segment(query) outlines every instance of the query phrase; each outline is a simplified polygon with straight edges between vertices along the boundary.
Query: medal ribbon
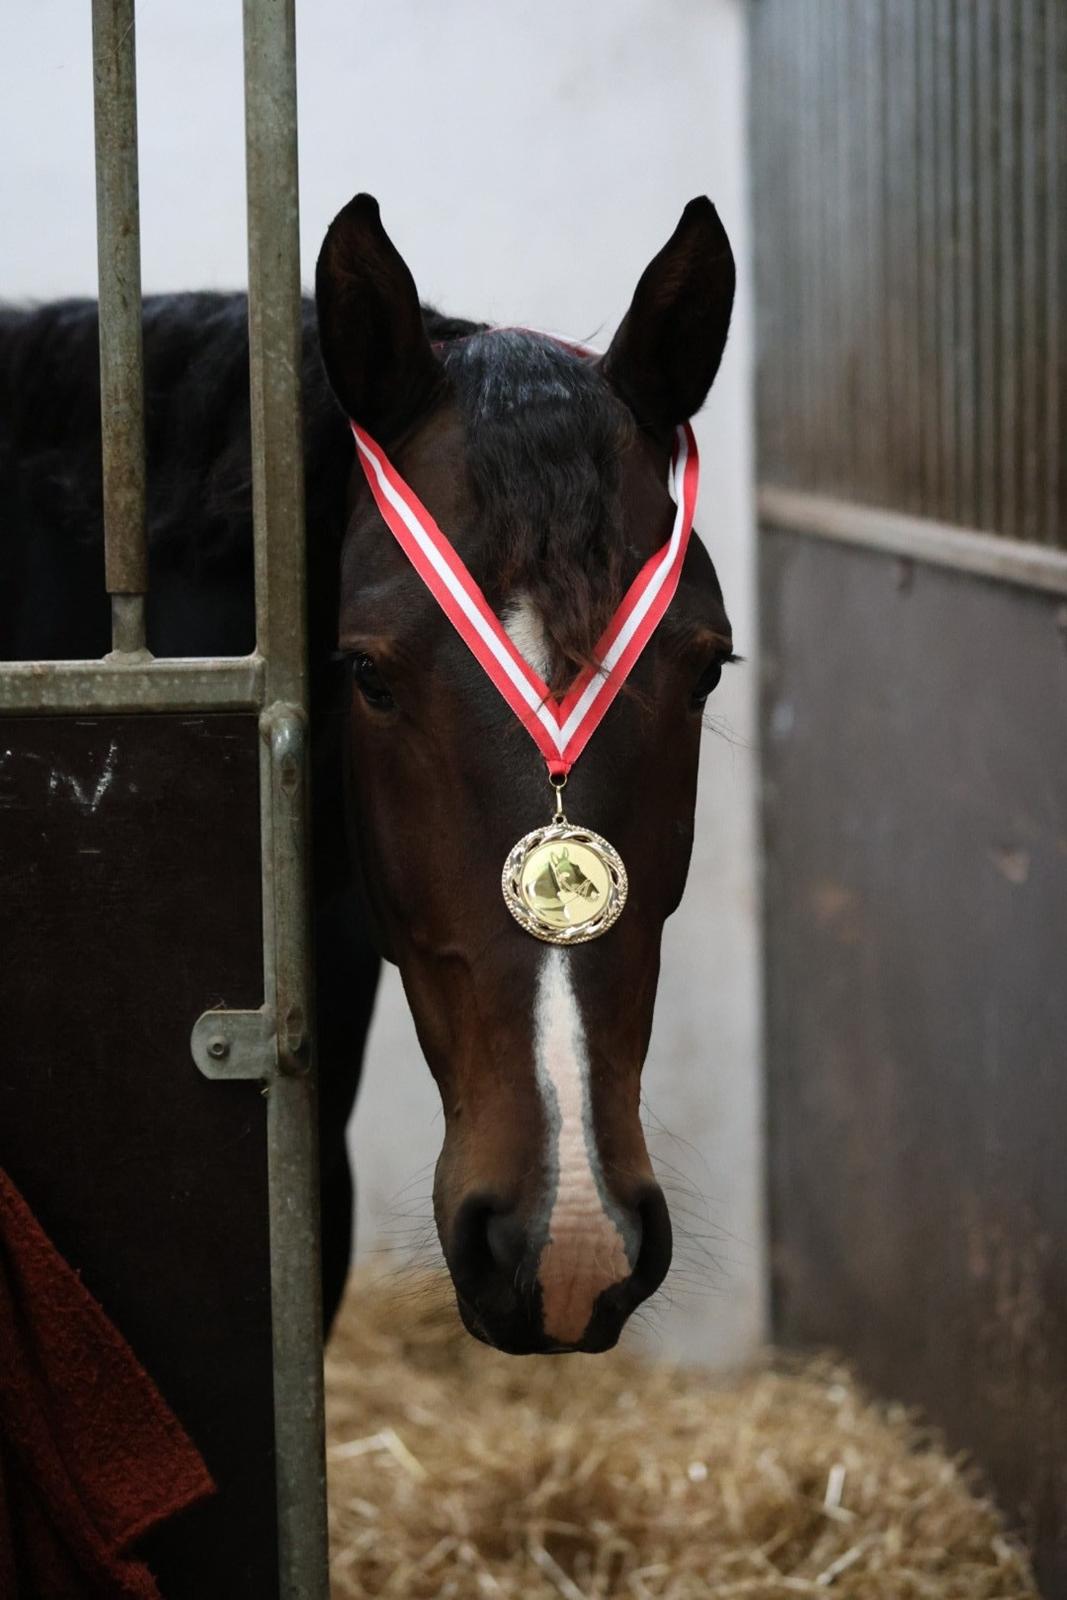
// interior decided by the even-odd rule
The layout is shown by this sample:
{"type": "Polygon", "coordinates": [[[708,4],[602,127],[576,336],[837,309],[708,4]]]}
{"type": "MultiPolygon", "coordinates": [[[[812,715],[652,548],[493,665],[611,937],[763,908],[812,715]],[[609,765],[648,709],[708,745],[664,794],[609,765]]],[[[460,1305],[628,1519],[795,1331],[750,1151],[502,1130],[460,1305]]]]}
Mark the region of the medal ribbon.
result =
{"type": "Polygon", "coordinates": [[[557,702],[544,682],[517,650],[453,545],[380,447],[357,423],[351,423],[359,458],[382,518],[430,592],[540,750],[552,779],[566,776],[622,687],[675,594],[692,529],[699,479],[699,464],[695,438],[688,422],[677,428],[667,485],[677,508],[670,538],[641,568],[595,648],[596,667],[583,669],[564,698],[557,702]]]}

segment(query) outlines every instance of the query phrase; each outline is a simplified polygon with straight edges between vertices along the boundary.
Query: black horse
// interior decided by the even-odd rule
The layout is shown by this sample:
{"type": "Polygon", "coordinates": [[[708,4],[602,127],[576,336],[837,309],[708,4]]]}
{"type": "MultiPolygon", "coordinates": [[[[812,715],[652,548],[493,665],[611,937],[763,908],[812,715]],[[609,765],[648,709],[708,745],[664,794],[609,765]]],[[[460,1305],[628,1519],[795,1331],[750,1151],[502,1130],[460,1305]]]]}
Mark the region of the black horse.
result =
{"type": "MultiPolygon", "coordinates": [[[[585,662],[622,589],[671,525],[666,471],[672,429],[701,405],[725,346],[734,281],[729,245],[711,203],[696,200],[645,275],[609,355],[599,362],[543,337],[445,317],[424,306],[369,197],[356,197],[332,224],[319,261],[316,305],[305,302],[303,350],[313,774],[313,899],[320,1076],[324,1297],[328,1320],[338,1305],[350,1254],[352,1187],[344,1143],[383,954],[399,963],[426,1056],[442,1090],[447,1130],[434,1197],[440,1233],[467,1326],[505,1349],[604,1347],[668,1269],[671,1231],[640,1132],[636,1088],[651,1021],[662,923],[681,895],[690,845],[701,707],[730,651],[729,629],[711,562],[694,538],[670,621],[634,673],[637,693],[617,701],[575,774],[583,821],[606,830],[631,864],[631,906],[597,946],[549,953],[511,921],[499,892],[499,868],[513,840],[545,817],[543,768],[384,530],[355,464],[349,416],[372,432],[451,536],[493,605],[555,688],[585,662]],[[545,1332],[546,1296],[556,1305],[557,1333],[545,1332]],[[598,1216],[581,1209],[596,1193],[598,1216]]],[[[144,309],[149,546],[148,646],[158,656],[240,655],[254,648],[247,327],[244,295],[198,293],[147,298],[144,309]]],[[[110,648],[110,611],[103,585],[97,311],[91,301],[0,311],[0,659],[98,658],[110,648]]]]}

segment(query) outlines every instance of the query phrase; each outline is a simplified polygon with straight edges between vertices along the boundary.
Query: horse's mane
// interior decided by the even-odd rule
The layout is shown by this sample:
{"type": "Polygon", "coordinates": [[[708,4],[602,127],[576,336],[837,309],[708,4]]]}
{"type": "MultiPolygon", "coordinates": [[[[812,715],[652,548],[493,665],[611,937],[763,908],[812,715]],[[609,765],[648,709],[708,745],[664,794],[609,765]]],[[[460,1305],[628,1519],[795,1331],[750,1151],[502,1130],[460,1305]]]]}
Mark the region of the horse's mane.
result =
{"type": "MultiPolygon", "coordinates": [[[[146,296],[144,304],[148,518],[151,584],[162,575],[175,575],[190,594],[251,576],[252,520],[248,370],[247,299],[243,293],[200,292],[146,296]]],[[[47,550],[58,571],[47,582],[50,594],[62,569],[86,589],[82,603],[105,629],[107,616],[97,562],[102,541],[102,488],[97,305],[93,300],[75,299],[26,308],[0,305],[0,602],[24,605],[41,568],[35,550],[47,550]]],[[[350,434],[321,368],[313,303],[303,301],[303,374],[308,543],[313,632],[324,642],[336,625],[337,557],[353,450],[350,434]]],[[[445,341],[473,331],[480,325],[424,309],[429,336],[445,341]]],[[[236,653],[251,649],[251,612],[246,607],[247,624],[230,648],[236,653]]],[[[0,638],[18,635],[14,619],[5,621],[0,603],[0,638]]]]}
{"type": "MultiPolygon", "coordinates": [[[[446,369],[468,431],[467,467],[482,526],[479,565],[497,604],[519,593],[529,596],[544,619],[558,667],[586,660],[617,598],[620,559],[617,519],[618,460],[633,423],[586,358],[547,337],[451,318],[425,306],[424,321],[446,369]]],[[[188,293],[145,297],[144,310],[149,541],[153,573],[178,571],[193,589],[250,570],[251,530],[247,308],[243,293],[188,293]]],[[[0,573],[17,583],[28,559],[11,528],[83,556],[100,548],[102,529],[97,308],[90,300],[70,300],[28,309],[0,307],[0,521],[0,573]]],[[[312,595],[326,631],[336,616],[337,554],[352,456],[352,440],[321,367],[313,304],[304,302],[303,365],[308,542],[312,595]]]]}
{"type": "MultiPolygon", "coordinates": [[[[247,304],[245,294],[202,292],[146,296],[144,330],[150,543],[154,553],[204,573],[247,561],[251,508],[249,432],[247,304]]],[[[27,309],[0,306],[0,451],[33,500],[42,499],[49,516],[69,524],[70,538],[96,543],[100,536],[100,421],[97,302],[78,298],[27,309]]],[[[304,299],[304,393],[309,529],[325,529],[341,506],[352,457],[351,438],[326,383],[319,356],[313,303],[304,299]]],[[[471,332],[480,325],[423,309],[432,339],[447,340],[471,332]]]]}

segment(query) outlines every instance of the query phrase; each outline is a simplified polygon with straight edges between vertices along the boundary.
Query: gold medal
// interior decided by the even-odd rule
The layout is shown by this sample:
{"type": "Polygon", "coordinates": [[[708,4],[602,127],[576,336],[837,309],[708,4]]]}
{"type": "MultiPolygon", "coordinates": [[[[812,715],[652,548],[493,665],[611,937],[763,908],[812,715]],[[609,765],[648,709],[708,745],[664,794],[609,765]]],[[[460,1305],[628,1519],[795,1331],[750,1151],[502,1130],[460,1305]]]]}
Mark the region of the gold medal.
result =
{"type": "Polygon", "coordinates": [[[524,929],[545,942],[567,945],[596,939],[615,923],[625,904],[628,890],[627,872],[615,848],[599,834],[568,822],[562,808],[562,791],[567,779],[551,780],[556,793],[556,809],[550,823],[523,836],[509,853],[502,874],[502,892],[509,911],[524,929]]]}

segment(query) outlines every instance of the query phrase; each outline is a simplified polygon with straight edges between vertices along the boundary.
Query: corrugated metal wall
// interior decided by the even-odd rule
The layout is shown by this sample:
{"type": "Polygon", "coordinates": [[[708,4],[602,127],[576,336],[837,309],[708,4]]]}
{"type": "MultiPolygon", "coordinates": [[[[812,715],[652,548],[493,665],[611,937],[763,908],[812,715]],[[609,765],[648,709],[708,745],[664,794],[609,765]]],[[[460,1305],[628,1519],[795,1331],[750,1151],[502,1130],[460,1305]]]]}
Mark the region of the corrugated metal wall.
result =
{"type": "Polygon", "coordinates": [[[1062,0],[752,0],[755,239],[760,311],[758,409],[759,481],[877,505],[1020,539],[1067,547],[1067,490],[1061,432],[1067,413],[1064,322],[1067,313],[1067,9],[1062,0]]]}
{"type": "Polygon", "coordinates": [[[915,1403],[980,1464],[1004,1508],[1031,1541],[1043,1595],[1067,1598],[1067,1203],[1063,1166],[1067,919],[1067,495],[1062,429],[1067,413],[1067,0],[752,0],[751,115],[757,308],[766,1036],[772,1317],[779,1340],[841,1348],[881,1393],[915,1403]]]}

